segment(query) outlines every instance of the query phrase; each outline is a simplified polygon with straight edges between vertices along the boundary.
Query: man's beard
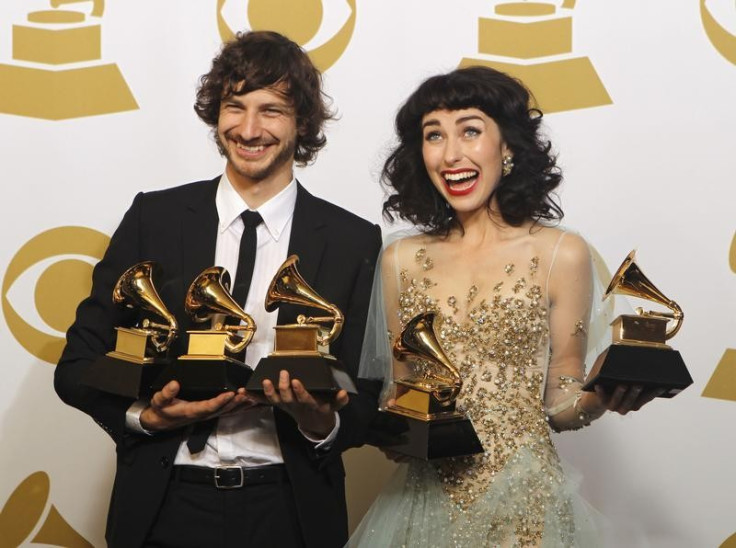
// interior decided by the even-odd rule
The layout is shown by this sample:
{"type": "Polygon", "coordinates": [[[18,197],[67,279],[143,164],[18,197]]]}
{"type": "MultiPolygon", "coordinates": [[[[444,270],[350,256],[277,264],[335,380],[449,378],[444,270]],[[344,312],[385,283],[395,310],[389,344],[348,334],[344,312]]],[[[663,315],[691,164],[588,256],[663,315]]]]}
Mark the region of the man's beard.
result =
{"type": "MultiPolygon", "coordinates": [[[[285,142],[283,147],[274,159],[258,171],[250,171],[246,172],[240,169],[237,163],[230,156],[230,151],[223,144],[218,133],[215,133],[215,140],[221,154],[226,157],[234,170],[241,175],[256,181],[261,181],[267,178],[279,168],[286,163],[292,163],[294,160],[294,156],[296,148],[296,139],[291,139],[285,142]]],[[[256,144],[252,146],[257,146],[257,142],[256,144]]]]}

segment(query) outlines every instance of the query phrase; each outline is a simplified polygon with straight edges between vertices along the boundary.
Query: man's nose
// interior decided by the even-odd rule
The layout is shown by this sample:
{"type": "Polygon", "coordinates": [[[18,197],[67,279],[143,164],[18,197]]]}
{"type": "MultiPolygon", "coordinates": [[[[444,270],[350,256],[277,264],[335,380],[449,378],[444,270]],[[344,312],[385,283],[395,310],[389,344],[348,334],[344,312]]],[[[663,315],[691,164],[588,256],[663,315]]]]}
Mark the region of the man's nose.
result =
{"type": "Polygon", "coordinates": [[[242,116],[237,128],[238,135],[244,140],[248,141],[259,138],[262,132],[262,127],[257,113],[250,113],[246,112],[242,116]]]}

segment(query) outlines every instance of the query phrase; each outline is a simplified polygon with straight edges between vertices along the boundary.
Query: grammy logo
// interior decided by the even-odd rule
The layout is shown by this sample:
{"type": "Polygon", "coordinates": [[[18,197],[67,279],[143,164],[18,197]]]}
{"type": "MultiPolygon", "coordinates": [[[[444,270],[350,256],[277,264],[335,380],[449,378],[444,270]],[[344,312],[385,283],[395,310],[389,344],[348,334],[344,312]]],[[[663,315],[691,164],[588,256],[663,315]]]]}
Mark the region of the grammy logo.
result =
{"type": "MultiPolygon", "coordinates": [[[[92,11],[88,15],[80,11],[61,9],[31,11],[23,23],[12,25],[12,50],[13,64],[0,64],[0,112],[17,115],[52,120],[59,120],[139,109],[116,63],[101,63],[101,28],[100,19],[104,10],[104,0],[92,0],[92,11]]],[[[50,0],[53,7],[80,2],[84,0],[50,0]]]]}
{"type": "Polygon", "coordinates": [[[32,474],[20,483],[10,496],[0,512],[0,545],[10,547],[21,546],[27,539],[32,544],[37,544],[75,548],[93,548],[92,544],[79,534],[63,517],[53,504],[48,504],[50,481],[46,472],[39,471],[32,474]]]}
{"type": "Polygon", "coordinates": [[[506,2],[495,4],[494,17],[480,17],[478,21],[478,39],[480,58],[463,58],[459,66],[486,65],[519,78],[531,89],[541,109],[546,113],[566,111],[611,104],[612,101],[588,57],[573,55],[572,40],[572,15],[576,0],[564,0],[561,6],[546,2],[506,2]]]}

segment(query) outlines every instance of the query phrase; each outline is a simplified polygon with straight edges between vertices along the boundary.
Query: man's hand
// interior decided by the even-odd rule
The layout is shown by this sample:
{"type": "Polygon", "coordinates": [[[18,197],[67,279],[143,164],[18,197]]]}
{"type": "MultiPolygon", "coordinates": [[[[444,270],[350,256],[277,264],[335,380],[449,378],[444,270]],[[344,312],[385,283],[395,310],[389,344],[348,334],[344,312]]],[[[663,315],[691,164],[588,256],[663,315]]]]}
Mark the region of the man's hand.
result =
{"type": "Polygon", "coordinates": [[[277,406],[292,416],[304,433],[317,438],[323,438],[329,435],[335,426],[335,412],[343,408],[349,402],[349,396],[345,390],[340,390],[332,401],[322,400],[310,394],[299,380],[290,378],[288,371],[282,370],[279,375],[278,387],[274,387],[273,383],[269,380],[263,380],[264,398],[259,398],[259,402],[277,406]]]}
{"type": "Polygon", "coordinates": [[[258,403],[248,396],[243,388],[239,388],[236,392],[224,392],[209,400],[195,401],[189,401],[177,398],[180,388],[178,381],[171,381],[163,387],[161,391],[156,392],[151,399],[149,406],[142,412],[140,418],[141,426],[149,431],[161,431],[174,429],[185,425],[204,420],[257,404],[258,403]]]}

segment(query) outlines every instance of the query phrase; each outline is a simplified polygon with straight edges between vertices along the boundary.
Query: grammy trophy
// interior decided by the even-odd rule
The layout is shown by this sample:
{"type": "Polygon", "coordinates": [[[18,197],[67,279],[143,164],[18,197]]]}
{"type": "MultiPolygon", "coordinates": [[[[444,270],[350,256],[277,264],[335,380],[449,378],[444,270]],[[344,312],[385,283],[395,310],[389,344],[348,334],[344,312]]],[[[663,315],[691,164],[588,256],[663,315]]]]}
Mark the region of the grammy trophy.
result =
{"type": "Polygon", "coordinates": [[[198,400],[211,398],[222,392],[233,391],[245,386],[252,373],[251,368],[238,358],[250,342],[257,328],[253,320],[238,304],[229,293],[230,279],[229,273],[222,267],[214,266],[203,271],[191,284],[185,297],[185,310],[196,323],[212,322],[211,329],[188,331],[188,352],[166,367],[154,384],[154,389],[159,390],[171,380],[177,380],[180,385],[179,397],[189,400],[198,400]],[[237,325],[229,325],[226,320],[233,320],[237,325]]]}
{"type": "Polygon", "coordinates": [[[394,380],[396,395],[379,414],[378,424],[387,434],[380,444],[393,451],[426,460],[480,453],[483,448],[471,422],[464,414],[456,410],[456,399],[463,385],[459,372],[441,348],[434,330],[435,313],[422,313],[410,320],[395,343],[393,349],[394,357],[401,362],[410,359],[418,362],[423,372],[394,380]]]}
{"type": "Polygon", "coordinates": [[[263,393],[262,381],[268,379],[277,386],[280,370],[287,370],[291,378],[300,380],[308,392],[328,397],[343,389],[353,393],[357,392],[355,384],[339,360],[329,354],[329,344],[339,336],[344,320],[342,312],[333,304],[322,298],[303,278],[297,269],[298,255],[291,255],[281,266],[271,283],[265,299],[265,309],[270,313],[284,303],[323,310],[329,314],[322,317],[299,314],[296,324],[280,325],[275,326],[274,351],[260,361],[246,388],[250,392],[263,393]],[[331,324],[329,331],[321,329],[320,324],[331,324]]]}
{"type": "Polygon", "coordinates": [[[146,261],[137,264],[126,270],[118,280],[114,288],[112,297],[113,303],[141,312],[148,312],[163,319],[164,323],[155,322],[147,318],[140,320],[135,327],[116,327],[116,349],[94,361],[85,373],[84,380],[85,384],[106,392],[134,398],[145,397],[151,394],[151,384],[168,362],[168,351],[178,334],[178,325],[175,317],[168,310],[162,301],[154,285],[154,277],[159,277],[160,269],[155,262],[146,261]]]}
{"type": "Polygon", "coordinates": [[[681,329],[684,315],[679,305],[665,296],[641,271],[634,259],[635,252],[631,251],[614,275],[604,295],[604,300],[614,294],[623,294],[651,301],[666,307],[670,312],[645,311],[641,308],[636,308],[636,314],[619,315],[612,323],[613,331],[612,344],[602,354],[603,363],[597,375],[582,388],[590,392],[597,383],[611,390],[618,384],[640,385],[648,389],[663,389],[662,397],[672,397],[694,382],[679,352],[665,343],[681,329]]]}

